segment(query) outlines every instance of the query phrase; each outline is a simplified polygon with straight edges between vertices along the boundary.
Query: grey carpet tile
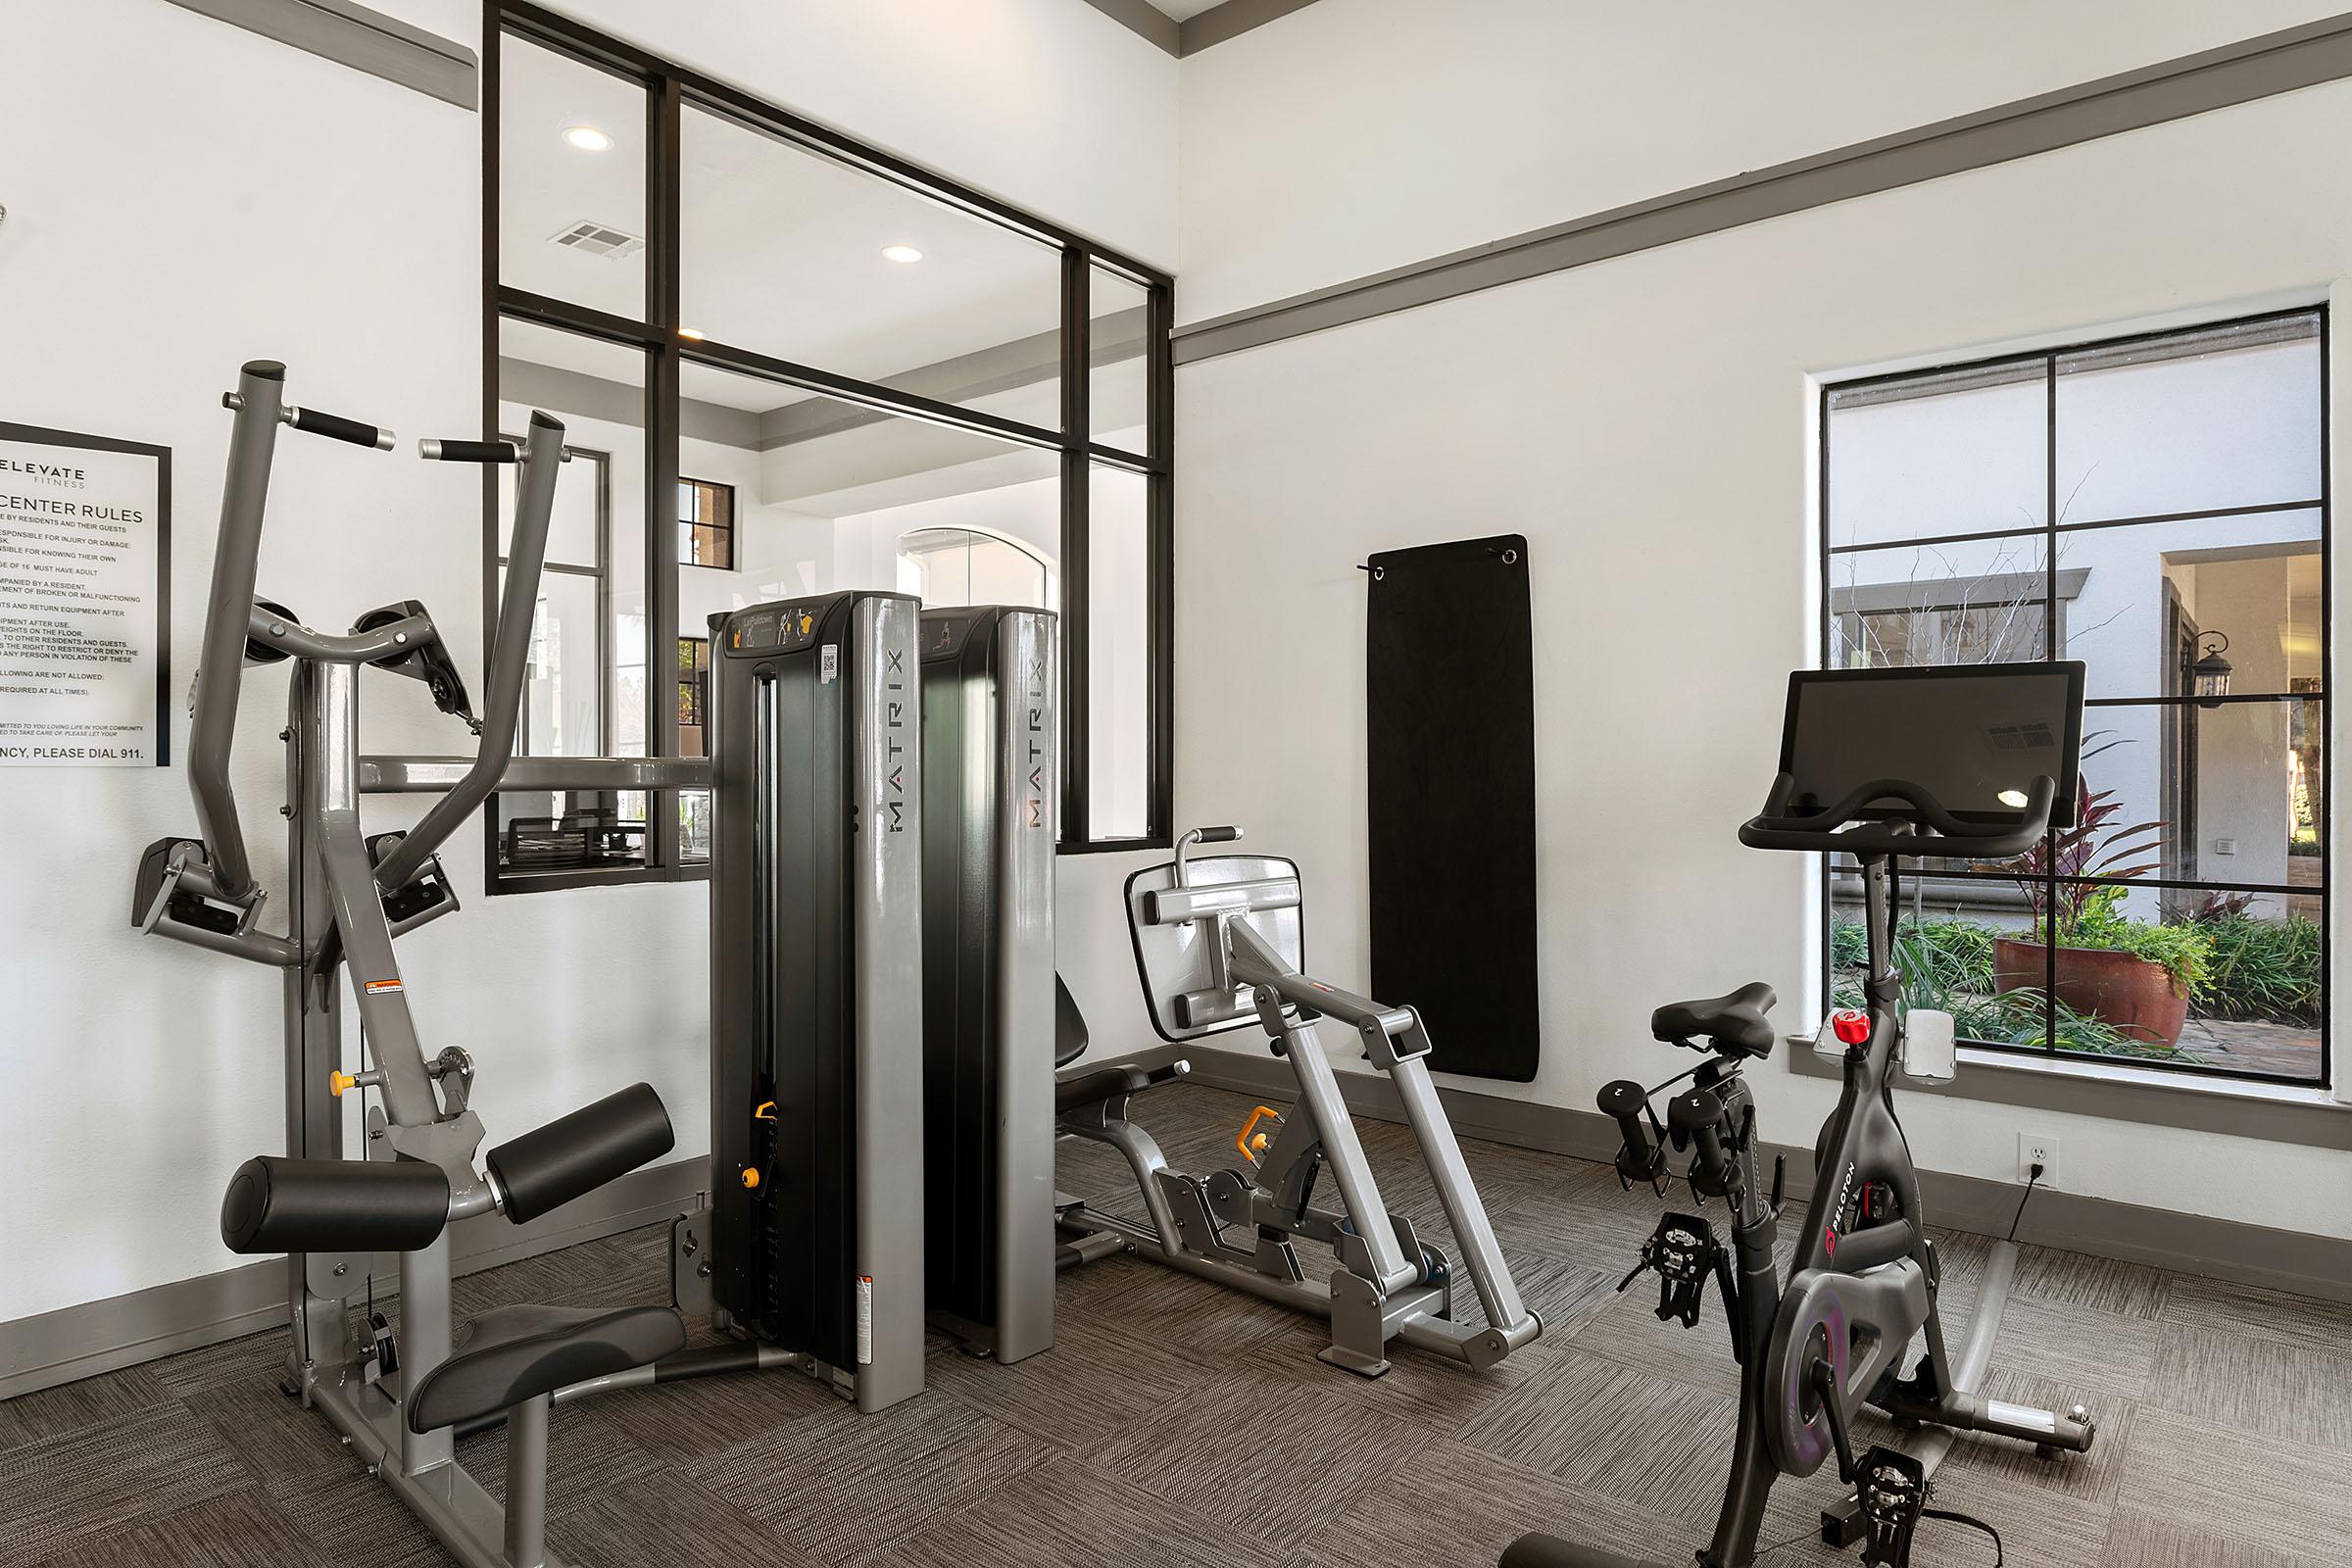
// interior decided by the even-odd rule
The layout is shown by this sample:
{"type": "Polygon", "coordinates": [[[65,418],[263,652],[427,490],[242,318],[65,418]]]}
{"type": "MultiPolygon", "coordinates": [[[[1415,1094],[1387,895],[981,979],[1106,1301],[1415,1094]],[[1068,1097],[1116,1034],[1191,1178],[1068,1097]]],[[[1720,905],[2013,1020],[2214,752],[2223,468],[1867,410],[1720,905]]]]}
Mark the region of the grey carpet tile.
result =
{"type": "Polygon", "coordinates": [[[2255,1545],[2205,1530],[2196,1521],[2135,1507],[2118,1508],[2112,1517],[2107,1544],[2099,1568],[2341,1568],[2342,1556],[2323,1556],[2284,1551],[2273,1544],[2255,1545]]]}
{"type": "Polygon", "coordinates": [[[1024,1474],[1050,1470],[1063,1451],[954,1399],[918,1397],[874,1414],[861,1414],[844,1403],[833,1414],[748,1436],[741,1443],[682,1466],[688,1475],[800,1550],[823,1563],[842,1564],[881,1550],[1024,1474]]]}
{"type": "Polygon", "coordinates": [[[1223,1375],[1096,1450],[1094,1463],[1116,1474],[1150,1476],[1152,1489],[1171,1511],[1213,1533],[1227,1530],[1288,1551],[1300,1545],[1319,1520],[1353,1505],[1429,1440],[1411,1421],[1366,1406],[1359,1397],[1324,1383],[1296,1386],[1271,1398],[1264,1381],[1245,1371],[1223,1375]]]}
{"type": "Polygon", "coordinates": [[[1682,1560],[1668,1549],[1681,1539],[1681,1527],[1614,1497],[1446,1439],[1418,1446],[1386,1484],[1373,1488],[1316,1523],[1288,1568],[1359,1568],[1368,1564],[1409,1564],[1416,1568],[1491,1568],[1503,1548],[1522,1535],[1539,1531],[1574,1543],[1656,1546],[1662,1561],[1682,1560]]]}
{"type": "Polygon", "coordinates": [[[1361,1401],[1366,1408],[1413,1422],[1427,1433],[1451,1435],[1491,1403],[1526,1384],[1538,1374],[1554,1343],[1543,1337],[1481,1374],[1456,1359],[1405,1346],[1392,1346],[1389,1371],[1374,1379],[1341,1373],[1315,1356],[1330,1341],[1321,1323],[1297,1315],[1279,1333],[1236,1359],[1232,1367],[1258,1382],[1269,1404],[1279,1406],[1300,1392],[1327,1391],[1361,1401]]]}
{"type": "Polygon", "coordinates": [[[1657,1275],[1648,1273],[1634,1281],[1621,1295],[1614,1292],[1615,1280],[1609,1282],[1610,1294],[1599,1299],[1563,1337],[1578,1349],[1658,1377],[1729,1396],[1737,1394],[1740,1376],[1718,1292],[1710,1288],[1703,1314],[1695,1326],[1686,1328],[1678,1318],[1662,1322],[1654,1313],[1658,1300],[1657,1275]]]}
{"type": "Polygon", "coordinates": [[[797,1369],[784,1369],[715,1376],[612,1392],[597,1396],[593,1413],[642,1451],[667,1464],[678,1465],[727,1447],[748,1433],[785,1426],[806,1417],[830,1412],[842,1402],[839,1396],[797,1369]]]}
{"type": "MultiPolygon", "coordinates": [[[[1170,1348],[1148,1331],[1133,1334],[1114,1323],[1065,1312],[1058,1315],[1053,1348],[1008,1366],[953,1350],[928,1358],[926,1389],[986,1412],[1043,1442],[1083,1454],[1180,1398],[1215,1374],[1210,1365],[1170,1348]]],[[[1324,1374],[1330,1370],[1313,1361],[1310,1346],[1305,1364],[1324,1374]]]]}
{"type": "Polygon", "coordinates": [[[456,1561],[428,1535],[386,1485],[364,1472],[355,1459],[347,1475],[328,1481],[270,1486],[268,1490],[275,1505],[292,1520],[313,1548],[337,1568],[450,1568],[456,1561]]]}
{"type": "Polygon", "coordinates": [[[2169,1287],[2169,1272],[2151,1267],[2040,1247],[2023,1246],[2014,1289],[2016,1294],[2058,1302],[2094,1307],[2121,1315],[2150,1319],[2160,1316],[2169,1287]]]}
{"type": "Polygon", "coordinates": [[[0,1400],[0,1451],[56,1437],[172,1402],[173,1397],[151,1365],[136,1367],[0,1400]]]}
{"type": "Polygon", "coordinates": [[[328,1558],[304,1537],[292,1520],[256,1487],[207,1499],[76,1544],[43,1562],[40,1568],[333,1568],[328,1558]]]}
{"type": "Polygon", "coordinates": [[[2337,1341],[2292,1345],[2280,1341],[2178,1324],[2165,1324],[2146,1402],[2225,1428],[2352,1455],[2352,1355],[2333,1353],[2337,1341]]]}
{"type": "Polygon", "coordinates": [[[671,1469],[618,1484],[566,1515],[555,1537],[566,1560],[578,1568],[665,1568],[674,1564],[707,1564],[722,1568],[825,1568],[823,1560],[796,1550],[757,1522],[733,1500],[705,1489],[671,1469]]]}
{"type": "Polygon", "coordinates": [[[236,1384],[270,1383],[286,1374],[287,1341],[283,1333],[272,1330],[259,1333],[172,1356],[148,1366],[158,1382],[174,1397],[183,1397],[198,1391],[236,1384]]]}
{"type": "MultiPolygon", "coordinates": [[[[1288,1308],[1189,1273],[1135,1257],[1110,1257],[1061,1276],[1057,1290],[1057,1310],[1126,1325],[1147,1325],[1154,1342],[1183,1356],[1217,1365],[1280,1331],[1293,1317],[1288,1308]]],[[[1327,1250],[1321,1258],[1302,1249],[1301,1263],[1310,1275],[1332,1267],[1327,1250]]]]}
{"type": "Polygon", "coordinates": [[[182,1406],[171,1402],[0,1452],[0,1517],[8,1526],[0,1535],[0,1568],[20,1568],[171,1507],[187,1505],[249,1487],[249,1475],[211,1427],[182,1406]]]}
{"type": "Polygon", "coordinates": [[[206,1421],[259,1485],[276,1487],[350,1474],[356,1462],[336,1432],[320,1414],[279,1392],[274,1379],[223,1384],[190,1393],[184,1400],[185,1407],[206,1421]]]}
{"type": "Polygon", "coordinates": [[[892,1568],[1284,1568],[1286,1554],[1249,1535],[1211,1526],[1187,1511],[1170,1507],[1150,1486],[1151,1477],[1131,1477],[1071,1459],[1045,1472],[1020,1476],[965,1511],[943,1518],[896,1544],[886,1556],[892,1568]]]}
{"type": "Polygon", "coordinates": [[[2237,1432],[2218,1432],[2208,1423],[2143,1405],[2127,1451],[2116,1512],[2137,1511],[2257,1547],[2314,1556],[2335,1565],[2346,1561],[2346,1542],[2352,1542],[2352,1456],[2237,1432]]]}
{"type": "MultiPolygon", "coordinates": [[[[607,1416],[597,1400],[592,1399],[569,1406],[557,1406],[552,1413],[549,1432],[548,1505],[550,1520],[559,1520],[619,1485],[656,1475],[663,1466],[630,1441],[607,1416]]],[[[506,1433],[502,1426],[458,1441],[456,1458],[502,1506],[506,1497],[505,1470],[506,1433]]]]}
{"type": "Polygon", "coordinates": [[[1737,1396],[1657,1377],[1585,1351],[1572,1343],[1558,1350],[1539,1376],[1464,1424],[1458,1439],[1473,1446],[1630,1504],[1695,1523],[1712,1515],[1729,1462],[1737,1408],[1737,1396]],[[1628,1442],[1628,1433],[1639,1429],[1643,1441],[1628,1442]]]}
{"type": "Polygon", "coordinates": [[[2162,1321],[2274,1340],[2294,1346],[2315,1345],[2352,1351],[2352,1303],[2334,1302],[2197,1276],[2176,1275],[2159,1315],[2162,1321]]]}
{"type": "MultiPolygon", "coordinates": [[[[2018,1373],[2043,1377],[2078,1392],[2078,1396],[2101,1393],[2137,1400],[2146,1395],[2157,1358],[2158,1342],[2163,1331],[2152,1321],[2082,1306],[2013,1295],[2007,1304],[1993,1351],[1994,1363],[2018,1373]]],[[[1947,1331],[1947,1349],[1957,1358],[1968,1328],[1957,1323],[1947,1331]]]]}
{"type": "MultiPolygon", "coordinates": [[[[2091,1448],[2086,1453],[2061,1453],[2049,1459],[2040,1458],[2032,1445],[1995,1436],[1961,1435],[1942,1470],[1950,1489],[1964,1489],[1977,1474],[2002,1477],[2017,1484],[2112,1506],[2120,1487],[2138,1406],[2131,1400],[2003,1369],[1995,1360],[1979,1392],[1991,1398],[2063,1414],[2079,1403],[2085,1406],[2096,1426],[2091,1448]]],[[[1952,1505],[1967,1508],[1964,1497],[1952,1505]]]]}

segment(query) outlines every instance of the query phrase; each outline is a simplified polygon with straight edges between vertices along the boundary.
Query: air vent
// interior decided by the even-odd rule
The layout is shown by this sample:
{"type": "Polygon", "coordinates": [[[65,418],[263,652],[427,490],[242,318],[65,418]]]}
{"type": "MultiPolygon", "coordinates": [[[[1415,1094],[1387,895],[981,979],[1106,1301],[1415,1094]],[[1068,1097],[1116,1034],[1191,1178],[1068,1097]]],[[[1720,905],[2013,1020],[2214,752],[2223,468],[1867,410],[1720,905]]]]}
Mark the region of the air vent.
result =
{"type": "Polygon", "coordinates": [[[581,220],[563,229],[551,236],[552,243],[586,254],[618,260],[633,256],[642,251],[645,243],[642,238],[592,220],[581,220]]]}

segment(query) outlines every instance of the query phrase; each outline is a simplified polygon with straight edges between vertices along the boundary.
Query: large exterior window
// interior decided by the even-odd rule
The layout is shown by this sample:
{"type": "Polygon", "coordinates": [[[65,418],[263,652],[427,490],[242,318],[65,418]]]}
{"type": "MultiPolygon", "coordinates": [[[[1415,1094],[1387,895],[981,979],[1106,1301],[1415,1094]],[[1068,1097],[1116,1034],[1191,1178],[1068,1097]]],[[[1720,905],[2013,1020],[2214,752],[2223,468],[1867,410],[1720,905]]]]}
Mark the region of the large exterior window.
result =
{"type": "MultiPolygon", "coordinates": [[[[2186,1072],[2306,1084],[2328,1083],[2326,718],[2328,656],[2326,313],[2311,309],[1824,388],[1821,658],[1833,667],[2079,659],[2087,666],[2082,822],[2005,866],[1930,863],[1912,887],[1900,934],[1911,1003],[1954,1012],[1964,1041],[1993,1050],[2106,1057],[2186,1072]]],[[[1829,991],[1841,1004],[1855,1002],[1863,935],[1852,868],[1833,859],[1825,908],[1829,991]]]]}
{"type": "MultiPolygon", "coordinates": [[[[1140,262],[531,5],[502,5],[485,71],[485,427],[514,429],[536,407],[565,419],[575,445],[595,451],[605,543],[597,574],[552,574],[525,750],[537,754],[677,758],[699,756],[709,618],[769,598],[917,584],[937,602],[1037,602],[1059,612],[1063,681],[1062,849],[1162,848],[1170,841],[1171,278],[1140,262]],[[675,663],[674,697],[652,676],[675,663]]],[[[489,870],[494,891],[691,876],[708,854],[708,802],[695,791],[664,788],[501,796],[489,870]]],[[[486,481],[485,608],[497,589],[503,520],[495,476],[486,481]]]]}

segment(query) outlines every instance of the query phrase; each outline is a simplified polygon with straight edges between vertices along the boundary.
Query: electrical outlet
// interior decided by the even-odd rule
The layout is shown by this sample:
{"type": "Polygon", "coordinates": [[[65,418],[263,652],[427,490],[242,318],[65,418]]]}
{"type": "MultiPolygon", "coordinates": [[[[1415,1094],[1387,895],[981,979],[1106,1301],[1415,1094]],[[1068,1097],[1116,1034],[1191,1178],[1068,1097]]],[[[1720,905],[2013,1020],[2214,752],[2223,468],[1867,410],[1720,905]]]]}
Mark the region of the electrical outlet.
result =
{"type": "Polygon", "coordinates": [[[2031,1179],[2034,1165],[2038,1164],[2042,1167],[2039,1186],[2058,1186],[2058,1166],[2059,1143],[2053,1136],[2019,1133],[2017,1179],[2022,1182],[2031,1179]]]}

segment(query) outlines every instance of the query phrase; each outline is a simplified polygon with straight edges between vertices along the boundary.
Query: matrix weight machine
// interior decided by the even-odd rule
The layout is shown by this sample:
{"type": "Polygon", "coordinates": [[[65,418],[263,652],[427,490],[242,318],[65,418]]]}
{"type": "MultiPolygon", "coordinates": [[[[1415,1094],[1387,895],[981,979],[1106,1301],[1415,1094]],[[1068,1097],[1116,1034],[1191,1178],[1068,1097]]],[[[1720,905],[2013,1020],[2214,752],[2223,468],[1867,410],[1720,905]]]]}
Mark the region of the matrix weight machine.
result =
{"type": "Polygon", "coordinates": [[[235,414],[191,726],[189,777],[201,836],[159,840],[140,858],[130,919],[135,928],[276,968],[284,975],[286,1155],[251,1159],[231,1179],[221,1209],[222,1240],[236,1253],[286,1253],[290,1341],[283,1389],[325,1416],[368,1466],[466,1568],[554,1568],[544,1539],[550,1396],[564,1382],[638,1372],[684,1345],[683,1323],[668,1305],[575,1309],[512,1305],[453,1323],[450,1227],[495,1211],[521,1225],[668,1152],[672,1130],[658,1095],[641,1083],[490,1151],[473,1167],[484,1125],[471,1104],[476,1065],[462,1048],[422,1053],[393,940],[458,907],[434,852],[498,785],[512,750],[564,430],[559,420],[534,413],[525,442],[425,441],[428,460],[521,464],[507,580],[489,657],[485,713],[477,720],[430,615],[413,600],[371,611],[341,636],[315,630],[252,592],[278,425],[388,451],[390,432],[283,402],[284,367],[257,360],[223,401],[235,414]],[[413,830],[368,837],[360,823],[359,673],[368,666],[418,679],[479,737],[477,751],[413,830]],[[259,928],[265,895],[252,873],[228,773],[243,666],[291,664],[286,748],[289,890],[286,935],[259,928]],[[504,1509],[453,1457],[457,1429],[502,1413],[509,1427],[504,1509]],[[398,1329],[379,1313],[355,1326],[355,1298],[373,1295],[378,1252],[398,1253],[398,1329]],[[339,1013],[345,969],[374,1065],[345,1072],[339,1013]],[[352,1087],[376,1091],[360,1155],[346,1156],[342,1098],[352,1087]]]}
{"type": "MultiPolygon", "coordinates": [[[[1990,1400],[1978,1393],[2018,1265],[2014,1242],[1994,1243],[1961,1354],[1948,1354],[1939,1301],[1941,1267],[1891,1095],[1901,1036],[1902,977],[1894,962],[1898,857],[2006,859],[2072,820],[2078,806],[2083,665],[2074,662],[1797,672],[1791,677],[1779,773],[1763,811],[1739,830],[1749,848],[1852,856],[1861,870],[1869,950],[1865,1010],[1834,1014],[1834,1034],[1845,1047],[1842,1094],[1818,1142],[1813,1189],[1788,1279],[1779,1279],[1775,1251],[1783,1180],[1762,1181],[1753,1100],[1740,1069],[1772,1049],[1769,986],[1659,1008],[1651,1022],[1659,1040],[1706,1054],[1660,1125],[1641,1085],[1615,1082],[1599,1098],[1626,1137],[1616,1162],[1624,1182],[1664,1184],[1668,1145],[1690,1153],[1692,1192],[1724,1200],[1732,1217],[1728,1256],[1696,1216],[1668,1214],[1642,1256],[1662,1277],[1658,1316],[1694,1323],[1706,1283],[1718,1282],[1741,1377],[1736,1446],[1714,1537],[1695,1558],[1701,1568],[1748,1568],[1771,1490],[1780,1476],[1808,1477],[1834,1458],[1852,1494],[1823,1513],[1822,1538],[1832,1545],[1864,1547],[1864,1562],[1901,1568],[1928,1500],[1933,1472],[1959,1431],[1986,1432],[2031,1443],[2043,1457],[2089,1448],[2095,1429],[2080,1405],[2065,1415],[1990,1400]],[[1914,1454],[1881,1446],[1856,1455],[1852,1421],[1866,1403],[1926,1434],[1914,1454]],[[1927,1353],[1907,1378],[1896,1363],[1923,1330],[1927,1353]]],[[[1503,1552],[1502,1568],[1649,1568],[1649,1560],[1530,1534],[1503,1552]]]]}

